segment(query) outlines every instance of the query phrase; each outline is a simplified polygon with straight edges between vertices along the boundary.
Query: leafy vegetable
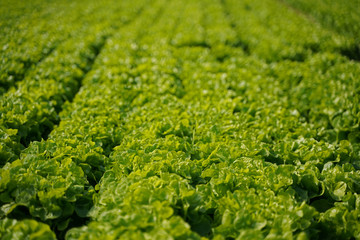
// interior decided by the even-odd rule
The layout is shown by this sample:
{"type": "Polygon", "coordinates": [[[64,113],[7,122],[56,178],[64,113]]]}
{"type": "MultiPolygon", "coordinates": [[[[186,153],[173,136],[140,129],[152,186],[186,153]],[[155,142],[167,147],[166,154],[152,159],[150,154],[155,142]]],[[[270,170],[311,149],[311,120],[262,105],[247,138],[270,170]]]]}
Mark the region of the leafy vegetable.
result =
{"type": "MultiPolygon", "coordinates": [[[[207,0],[105,1],[97,2],[88,0],[83,3],[35,2],[17,4],[40,9],[34,16],[28,9],[13,9],[7,16],[14,17],[0,22],[7,40],[17,37],[31,45],[29,32],[39,33],[48,23],[36,28],[24,23],[27,32],[11,35],[12,30],[29,19],[46,20],[50,16],[68,17],[61,30],[44,37],[55,48],[39,55],[38,50],[47,47],[40,41],[37,49],[29,49],[29,66],[13,67],[25,76],[8,85],[0,100],[0,237],[6,239],[126,239],[360,239],[359,225],[360,163],[359,63],[342,51],[356,40],[318,24],[283,1],[270,0],[260,1],[207,0]],[[25,15],[18,24],[13,18],[21,16],[20,11],[25,15]],[[78,10],[88,2],[85,12],[78,10]],[[59,6],[60,12],[53,11],[52,6],[59,6]]],[[[19,43],[0,52],[13,58],[12,48],[29,48],[19,43]]],[[[1,71],[2,76],[13,76],[9,72],[1,71]]]]}

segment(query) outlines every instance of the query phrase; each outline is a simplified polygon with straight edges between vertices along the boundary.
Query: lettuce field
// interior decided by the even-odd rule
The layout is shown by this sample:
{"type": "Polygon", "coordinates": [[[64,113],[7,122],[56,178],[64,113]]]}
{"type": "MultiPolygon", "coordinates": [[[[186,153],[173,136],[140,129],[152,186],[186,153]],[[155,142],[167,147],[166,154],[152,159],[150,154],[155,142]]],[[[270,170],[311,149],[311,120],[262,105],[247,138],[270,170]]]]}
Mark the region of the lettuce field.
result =
{"type": "Polygon", "coordinates": [[[0,7],[0,239],[9,240],[20,239],[43,240],[59,239],[104,240],[126,239],[143,240],[173,240],[312,239],[360,239],[360,0],[111,0],[48,0],[23,1],[1,0],[0,7]]]}

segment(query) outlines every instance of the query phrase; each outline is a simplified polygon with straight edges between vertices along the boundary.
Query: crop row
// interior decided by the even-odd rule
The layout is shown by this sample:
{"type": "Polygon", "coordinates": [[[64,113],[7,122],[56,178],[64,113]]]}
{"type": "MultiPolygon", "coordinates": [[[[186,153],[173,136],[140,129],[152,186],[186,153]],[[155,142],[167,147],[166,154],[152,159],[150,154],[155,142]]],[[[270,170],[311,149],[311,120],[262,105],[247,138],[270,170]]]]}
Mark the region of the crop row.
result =
{"type": "Polygon", "coordinates": [[[0,172],[0,197],[1,205],[0,236],[5,239],[32,234],[54,238],[80,239],[244,239],[359,238],[360,190],[360,168],[359,89],[360,65],[341,54],[340,48],[348,44],[346,39],[311,23],[308,19],[276,1],[233,1],[229,0],[177,1],[156,0],[147,3],[139,1],[123,2],[123,12],[113,13],[114,21],[121,15],[134,20],[110,29],[108,21],[92,25],[78,38],[72,39],[57,48],[37,68],[51,69],[51,77],[31,78],[18,83],[19,88],[8,91],[1,100],[1,154],[3,167],[0,172]],[[58,72],[44,63],[59,53],[63,49],[65,58],[53,58],[50,62],[62,64],[58,72]],[[286,18],[287,26],[281,24],[286,18]]]}
{"type": "MultiPolygon", "coordinates": [[[[0,125],[0,157],[1,165],[18,158],[21,150],[34,140],[46,139],[48,134],[59,121],[58,113],[61,111],[63,104],[67,101],[71,101],[81,85],[82,80],[86,74],[91,68],[94,61],[109,34],[110,35],[113,28],[112,25],[117,26],[112,22],[117,22],[118,25],[126,22],[138,13],[136,8],[132,11],[128,11],[119,17],[116,15],[106,21],[99,21],[94,16],[92,24],[78,33],[76,37],[69,39],[56,48],[46,59],[37,65],[35,69],[28,74],[24,80],[18,83],[17,89],[12,89],[5,93],[0,100],[0,112],[1,116],[0,125]]],[[[105,12],[98,10],[99,18],[104,16],[105,12]]],[[[120,8],[122,9],[126,8],[126,4],[120,8]]],[[[117,13],[117,7],[113,10],[117,13]]]]}
{"type": "Polygon", "coordinates": [[[41,4],[41,1],[33,1],[30,3],[11,3],[15,6],[3,6],[7,11],[2,14],[4,18],[11,18],[6,20],[7,26],[4,24],[1,29],[1,46],[0,54],[1,58],[0,69],[0,94],[15,86],[16,82],[24,80],[25,77],[31,78],[33,74],[38,74],[37,66],[42,67],[40,62],[44,61],[57,47],[63,48],[62,43],[72,38],[72,41],[84,35],[84,31],[88,31],[88,26],[93,22],[102,20],[104,10],[101,5],[90,1],[79,3],[68,3],[57,2],[41,4]],[[32,12],[24,12],[24,9],[32,9],[32,12]]]}
{"type": "MultiPolygon", "coordinates": [[[[92,221],[85,227],[72,229],[67,235],[69,239],[110,238],[151,239],[155,238],[198,239],[202,236],[217,239],[250,237],[254,239],[303,238],[344,237],[358,236],[358,223],[356,219],[359,209],[358,140],[348,136],[358,133],[358,122],[352,122],[353,129],[344,137],[341,132],[343,125],[314,125],[319,122],[311,117],[323,115],[316,111],[323,108],[322,104],[336,98],[332,92],[344,88],[343,105],[331,105],[335,109],[346,111],[356,107],[354,86],[356,79],[351,75],[358,74],[358,65],[339,55],[327,53],[318,53],[301,62],[286,61],[269,64],[251,57],[239,59],[237,52],[220,62],[217,53],[212,45],[201,42],[202,37],[214,27],[207,27],[201,18],[193,18],[191,14],[204,8],[201,4],[188,2],[185,8],[193,9],[183,14],[187,21],[178,26],[173,38],[183,37],[182,44],[166,46],[163,42],[149,46],[146,38],[141,40],[135,56],[140,60],[142,73],[136,82],[151,82],[141,87],[144,91],[132,102],[133,108],[124,120],[121,142],[109,156],[109,163],[99,185],[93,208],[90,213],[92,221]],[[296,107],[310,107],[310,117],[302,116],[296,107]],[[186,24],[198,27],[194,35],[185,34],[186,24]],[[169,64],[173,69],[170,76],[160,71],[156,77],[157,69],[169,69],[169,64]],[[301,95],[306,91],[313,102],[302,102],[301,95]],[[287,94],[292,86],[287,84],[296,84],[293,96],[287,94]],[[305,74],[299,83],[296,77],[303,69],[305,74]],[[320,87],[331,90],[327,93],[319,93],[320,87]],[[328,130],[334,138],[321,135],[328,130]],[[329,66],[325,65],[333,58],[337,59],[329,66]],[[352,73],[344,77],[345,69],[352,73]],[[331,129],[321,129],[325,126],[331,129]],[[165,68],[162,61],[167,63],[165,68]]],[[[214,13],[222,17],[221,6],[213,1],[214,13]]],[[[209,34],[205,41],[216,43],[218,35],[209,34]]],[[[156,36],[162,36],[155,25],[149,32],[155,31],[156,36]]],[[[231,37],[231,30],[226,37],[231,37]]],[[[357,117],[355,110],[353,118],[357,117]]]]}

